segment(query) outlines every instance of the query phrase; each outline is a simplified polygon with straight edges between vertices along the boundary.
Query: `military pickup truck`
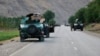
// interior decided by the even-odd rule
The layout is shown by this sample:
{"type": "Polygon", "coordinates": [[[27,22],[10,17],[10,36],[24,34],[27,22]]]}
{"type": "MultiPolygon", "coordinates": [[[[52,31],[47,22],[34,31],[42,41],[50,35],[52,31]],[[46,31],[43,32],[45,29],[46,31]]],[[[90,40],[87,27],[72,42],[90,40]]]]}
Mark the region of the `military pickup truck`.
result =
{"type": "Polygon", "coordinates": [[[19,27],[20,37],[20,41],[22,42],[26,40],[24,39],[31,38],[38,38],[40,42],[41,41],[44,41],[44,37],[43,24],[38,21],[40,20],[31,20],[33,21],[29,20],[27,19],[29,18],[24,18],[20,20],[22,21],[21,22],[19,27]]]}

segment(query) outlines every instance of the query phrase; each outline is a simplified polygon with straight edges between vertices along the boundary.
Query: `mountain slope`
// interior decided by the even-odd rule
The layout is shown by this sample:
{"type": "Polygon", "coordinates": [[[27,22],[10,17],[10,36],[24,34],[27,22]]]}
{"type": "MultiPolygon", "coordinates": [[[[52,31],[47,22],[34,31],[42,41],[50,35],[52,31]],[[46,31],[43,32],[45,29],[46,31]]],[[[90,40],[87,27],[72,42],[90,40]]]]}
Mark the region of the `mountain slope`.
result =
{"type": "Polygon", "coordinates": [[[56,23],[64,23],[66,19],[68,19],[70,15],[74,14],[78,9],[88,4],[89,0],[8,0],[10,1],[6,0],[0,0],[0,15],[3,16],[20,16],[28,14],[28,13],[37,12],[43,13],[44,12],[48,9],[49,9],[55,12],[56,14],[56,19],[54,19],[58,22],[56,23]]]}

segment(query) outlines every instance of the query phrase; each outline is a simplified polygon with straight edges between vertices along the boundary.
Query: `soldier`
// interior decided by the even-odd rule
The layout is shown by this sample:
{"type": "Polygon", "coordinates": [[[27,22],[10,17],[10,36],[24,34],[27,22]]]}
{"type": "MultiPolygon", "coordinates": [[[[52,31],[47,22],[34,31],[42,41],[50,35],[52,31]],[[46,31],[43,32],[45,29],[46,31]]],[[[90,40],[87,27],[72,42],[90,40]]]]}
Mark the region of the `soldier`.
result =
{"type": "Polygon", "coordinates": [[[40,23],[44,23],[45,22],[45,18],[42,16],[41,15],[40,22],[40,23]]]}
{"type": "Polygon", "coordinates": [[[25,22],[28,23],[33,23],[38,22],[43,24],[45,22],[45,18],[41,15],[38,13],[34,14],[33,13],[29,14],[25,17],[29,19],[25,22]]]}
{"type": "Polygon", "coordinates": [[[26,16],[28,19],[26,22],[27,24],[32,23],[33,18],[34,19],[33,15],[35,14],[31,13],[26,16]]]}
{"type": "Polygon", "coordinates": [[[45,18],[41,15],[39,14],[41,13],[36,13],[38,14],[34,14],[35,20],[39,20],[41,22],[39,23],[44,23],[45,22],[45,18]]]}

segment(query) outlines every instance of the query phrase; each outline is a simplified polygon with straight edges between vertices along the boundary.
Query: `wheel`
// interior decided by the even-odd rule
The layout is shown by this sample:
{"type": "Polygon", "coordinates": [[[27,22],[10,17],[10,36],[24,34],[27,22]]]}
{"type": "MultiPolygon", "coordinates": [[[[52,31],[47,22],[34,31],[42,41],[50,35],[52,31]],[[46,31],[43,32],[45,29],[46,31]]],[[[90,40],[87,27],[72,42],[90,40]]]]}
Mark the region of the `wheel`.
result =
{"type": "Polygon", "coordinates": [[[24,42],[25,41],[25,37],[21,35],[20,36],[20,42],[24,42]]]}
{"type": "Polygon", "coordinates": [[[49,32],[46,36],[48,39],[50,36],[49,32]]]}
{"type": "Polygon", "coordinates": [[[32,35],[38,31],[37,27],[33,25],[31,25],[26,29],[28,30],[26,30],[28,34],[32,35]]]}
{"type": "Polygon", "coordinates": [[[26,38],[25,35],[20,32],[20,41],[23,42],[24,42],[26,38]]]}
{"type": "Polygon", "coordinates": [[[43,42],[44,41],[44,37],[39,37],[39,41],[41,42],[42,41],[43,42]]]}
{"type": "Polygon", "coordinates": [[[74,28],[74,31],[76,31],[76,28],[74,28]]]}
{"type": "Polygon", "coordinates": [[[54,27],[50,27],[49,30],[50,33],[54,33],[54,27]]]}
{"type": "Polygon", "coordinates": [[[48,38],[50,33],[49,34],[49,30],[45,30],[44,33],[45,37],[48,38]]]}
{"type": "Polygon", "coordinates": [[[81,28],[81,31],[83,31],[83,28],[81,28]]]}

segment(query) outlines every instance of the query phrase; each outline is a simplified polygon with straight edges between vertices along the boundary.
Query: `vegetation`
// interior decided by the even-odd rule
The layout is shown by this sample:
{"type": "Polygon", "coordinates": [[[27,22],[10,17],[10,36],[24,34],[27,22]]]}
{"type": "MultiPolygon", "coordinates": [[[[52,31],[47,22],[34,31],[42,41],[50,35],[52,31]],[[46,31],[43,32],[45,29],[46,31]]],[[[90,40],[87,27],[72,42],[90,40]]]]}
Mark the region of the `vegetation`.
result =
{"type": "MultiPolygon", "coordinates": [[[[6,17],[0,16],[0,41],[6,40],[10,39],[19,35],[18,30],[17,31],[16,28],[18,29],[18,27],[20,23],[20,19],[24,17],[6,17]]],[[[55,19],[54,21],[55,16],[54,12],[53,12],[49,10],[47,10],[43,15],[45,18],[47,23],[51,24],[55,24],[55,19]]]]}
{"type": "Polygon", "coordinates": [[[47,10],[43,15],[46,20],[47,23],[51,24],[55,24],[56,23],[54,19],[55,17],[55,13],[49,10],[47,10]]]}
{"type": "Polygon", "coordinates": [[[4,29],[17,28],[19,26],[20,22],[20,18],[23,18],[21,17],[11,17],[13,18],[9,17],[0,17],[0,26],[1,30],[3,27],[4,29]]]}
{"type": "Polygon", "coordinates": [[[18,27],[20,23],[20,18],[23,18],[21,17],[11,17],[13,18],[9,17],[4,17],[0,16],[0,41],[7,40],[15,37],[19,35],[18,30],[17,31],[16,28],[18,29],[18,27]]]}
{"type": "Polygon", "coordinates": [[[19,34],[17,30],[1,30],[0,33],[0,41],[7,40],[18,36],[19,34]]]}
{"type": "Polygon", "coordinates": [[[69,19],[69,23],[72,24],[73,24],[76,18],[74,17],[76,16],[71,16],[69,19]]]}
{"type": "Polygon", "coordinates": [[[100,0],[94,0],[88,4],[87,7],[82,8],[77,11],[73,17],[72,15],[69,19],[69,23],[74,23],[72,22],[76,19],[80,19],[79,20],[86,24],[95,23],[100,23],[100,0]],[[73,18],[74,18],[74,19],[73,20],[73,18]]]}
{"type": "MultiPolygon", "coordinates": [[[[20,19],[24,17],[6,17],[0,16],[0,29],[11,29],[18,28],[18,27],[20,23],[20,19]]],[[[54,21],[55,15],[55,13],[49,10],[47,10],[43,15],[46,20],[47,23],[51,24],[55,24],[55,19],[54,21]]]]}

